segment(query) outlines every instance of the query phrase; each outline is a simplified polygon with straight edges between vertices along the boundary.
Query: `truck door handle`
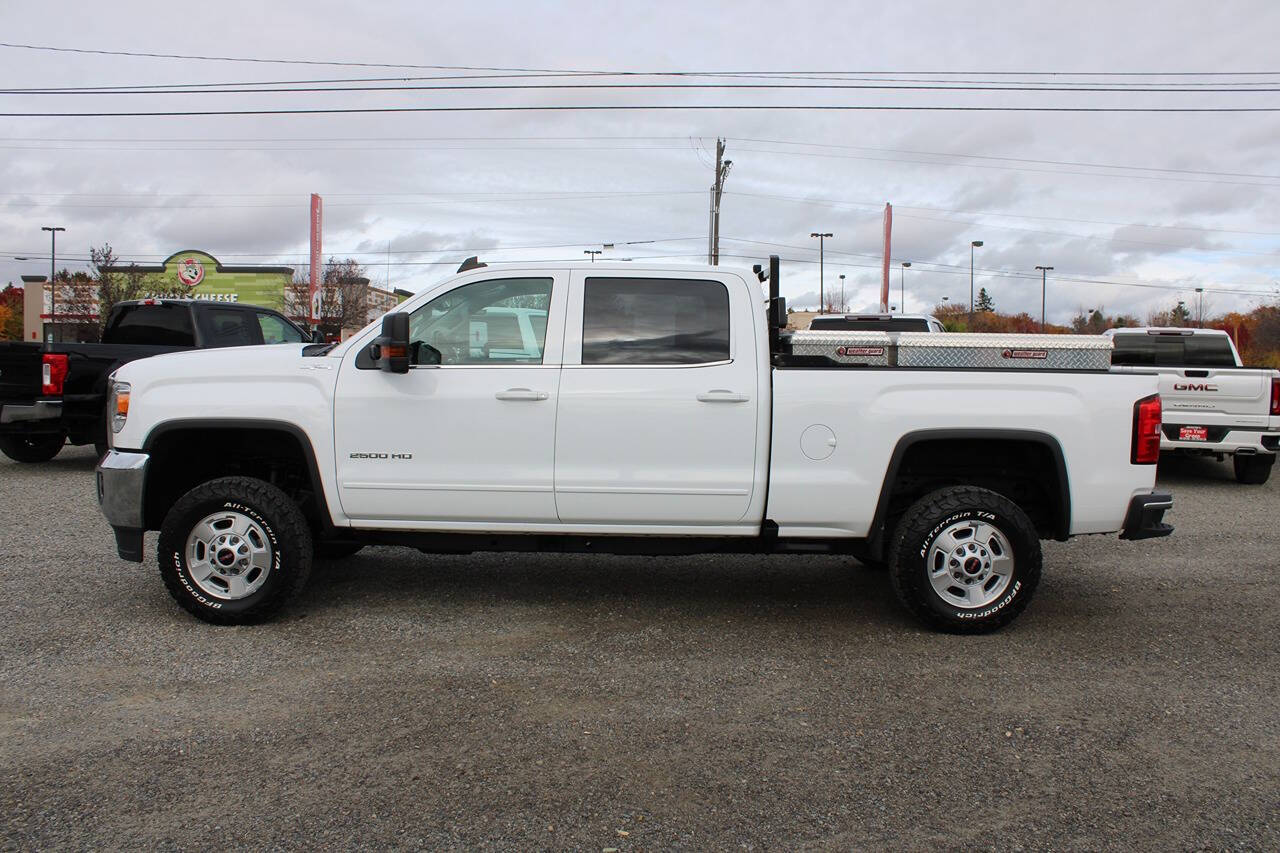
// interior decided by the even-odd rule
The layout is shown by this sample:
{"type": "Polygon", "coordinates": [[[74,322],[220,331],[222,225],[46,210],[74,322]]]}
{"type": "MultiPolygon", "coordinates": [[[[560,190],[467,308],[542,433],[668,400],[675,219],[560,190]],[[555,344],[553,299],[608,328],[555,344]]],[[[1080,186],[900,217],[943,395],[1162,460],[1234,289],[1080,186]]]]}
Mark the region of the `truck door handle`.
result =
{"type": "Polygon", "coordinates": [[[748,395],[740,394],[724,389],[716,389],[698,394],[696,399],[701,402],[716,403],[736,403],[747,402],[751,399],[748,395]]]}
{"type": "Polygon", "coordinates": [[[506,401],[542,401],[549,399],[549,393],[542,391],[536,391],[526,388],[512,388],[504,391],[500,391],[495,394],[496,399],[506,401]]]}

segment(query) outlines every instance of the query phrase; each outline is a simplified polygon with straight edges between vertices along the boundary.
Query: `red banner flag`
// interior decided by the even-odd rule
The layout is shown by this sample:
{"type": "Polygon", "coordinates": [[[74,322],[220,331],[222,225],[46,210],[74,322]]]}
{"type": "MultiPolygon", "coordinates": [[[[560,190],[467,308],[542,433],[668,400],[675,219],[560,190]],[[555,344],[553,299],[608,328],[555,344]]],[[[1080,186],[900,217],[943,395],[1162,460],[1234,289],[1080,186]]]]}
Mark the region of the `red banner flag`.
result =
{"type": "Polygon", "coordinates": [[[889,283],[891,248],[892,216],[891,203],[886,203],[883,222],[884,232],[882,283],[880,302],[880,312],[887,312],[889,304],[889,283]]]}
{"type": "Polygon", "coordinates": [[[309,305],[308,320],[313,325],[317,325],[321,318],[321,288],[323,259],[322,258],[322,201],[320,195],[312,193],[310,197],[310,272],[308,293],[309,297],[309,305]]]}

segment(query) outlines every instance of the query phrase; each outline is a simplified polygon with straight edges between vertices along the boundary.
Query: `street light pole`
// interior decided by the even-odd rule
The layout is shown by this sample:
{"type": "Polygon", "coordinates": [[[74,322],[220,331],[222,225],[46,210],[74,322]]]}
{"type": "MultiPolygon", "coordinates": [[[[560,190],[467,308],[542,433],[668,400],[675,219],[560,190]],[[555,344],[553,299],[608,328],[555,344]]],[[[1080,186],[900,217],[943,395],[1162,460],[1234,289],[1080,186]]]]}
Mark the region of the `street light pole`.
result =
{"type": "Polygon", "coordinates": [[[50,324],[54,338],[56,339],[58,332],[56,321],[56,232],[65,231],[64,227],[46,227],[41,230],[51,232],[51,262],[50,285],[51,300],[50,307],[50,324]]]}
{"type": "Polygon", "coordinates": [[[845,274],[839,274],[840,284],[840,306],[839,313],[844,313],[845,311],[844,285],[846,276],[845,274]]]}
{"type": "Polygon", "coordinates": [[[811,232],[810,236],[818,238],[820,242],[820,295],[819,314],[825,313],[824,280],[824,239],[834,235],[829,232],[811,232]]]}
{"type": "Polygon", "coordinates": [[[1198,296],[1198,326],[1203,329],[1203,287],[1196,287],[1195,290],[1198,296]]]}
{"type": "Polygon", "coordinates": [[[1053,266],[1045,266],[1037,265],[1036,269],[1042,271],[1042,314],[1040,328],[1041,333],[1044,333],[1045,329],[1046,279],[1047,277],[1047,271],[1055,269],[1053,266]]]}
{"type": "Polygon", "coordinates": [[[592,263],[594,264],[595,256],[601,254],[603,250],[584,250],[584,253],[589,255],[592,263]]]}
{"type": "Polygon", "coordinates": [[[905,313],[905,269],[912,266],[912,262],[908,261],[904,261],[901,265],[902,269],[900,276],[900,298],[899,309],[900,313],[905,313]]]}
{"type": "Polygon", "coordinates": [[[971,241],[971,272],[969,310],[969,324],[972,325],[974,313],[974,249],[984,245],[983,241],[979,240],[971,241]]]}

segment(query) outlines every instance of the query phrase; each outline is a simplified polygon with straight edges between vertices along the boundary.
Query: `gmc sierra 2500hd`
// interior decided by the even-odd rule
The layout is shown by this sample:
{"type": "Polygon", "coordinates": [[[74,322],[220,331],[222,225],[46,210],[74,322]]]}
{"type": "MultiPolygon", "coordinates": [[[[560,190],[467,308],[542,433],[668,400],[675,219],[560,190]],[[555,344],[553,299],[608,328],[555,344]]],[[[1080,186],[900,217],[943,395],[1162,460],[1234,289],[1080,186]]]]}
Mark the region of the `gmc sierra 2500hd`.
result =
{"type": "Polygon", "coordinates": [[[1232,339],[1222,330],[1177,328],[1126,328],[1107,331],[1114,341],[1113,363],[1115,372],[1154,371],[1160,376],[1163,418],[1161,448],[1166,453],[1208,455],[1232,459],[1236,479],[1243,484],[1263,484],[1269,479],[1280,445],[1280,369],[1244,367],[1232,339]]]}
{"type": "Polygon", "coordinates": [[[925,623],[951,632],[991,631],[1011,621],[1028,604],[1041,573],[1041,539],[1119,532],[1125,539],[1166,535],[1170,497],[1153,491],[1161,420],[1156,376],[1110,374],[1106,338],[860,333],[858,347],[839,346],[840,332],[781,332],[787,313],[778,294],[777,258],[755,276],[721,267],[639,267],[633,264],[472,268],[409,299],[381,321],[338,345],[273,346],[156,357],[126,365],[114,377],[110,406],[113,448],[98,466],[98,489],[121,558],[141,561],[144,531],[159,529],[158,562],[166,587],[185,609],[210,622],[232,624],[262,620],[299,592],[316,553],[348,554],[366,543],[396,544],[436,553],[529,550],[668,555],[712,552],[846,553],[868,562],[886,562],[900,601],[925,623]],[[880,349],[893,349],[892,366],[870,366],[846,361],[846,349],[870,350],[864,336],[880,334],[880,349]],[[1005,369],[912,365],[990,359],[1005,369]],[[529,331],[502,333],[494,318],[530,320],[529,331]]]}

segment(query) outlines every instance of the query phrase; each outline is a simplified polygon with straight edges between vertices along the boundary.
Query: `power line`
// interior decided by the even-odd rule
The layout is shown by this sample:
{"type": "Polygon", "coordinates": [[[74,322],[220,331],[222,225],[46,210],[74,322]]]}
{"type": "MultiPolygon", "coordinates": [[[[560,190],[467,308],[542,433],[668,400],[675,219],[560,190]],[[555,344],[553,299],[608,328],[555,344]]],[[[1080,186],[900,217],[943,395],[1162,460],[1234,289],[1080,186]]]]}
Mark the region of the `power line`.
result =
{"type": "MultiPolygon", "coordinates": [[[[1197,285],[1164,284],[1149,282],[1129,282],[1075,277],[1064,275],[1049,277],[1056,281],[1105,285],[1173,290],[1186,290],[1197,285]]],[[[975,271],[988,277],[999,278],[1024,279],[1039,282],[1042,276],[1023,271],[993,268],[977,268],[975,271]]],[[[916,260],[914,265],[932,267],[931,272],[967,276],[971,273],[969,266],[916,260]]],[[[800,245],[722,237],[724,241],[807,251],[814,251],[811,247],[800,245]]],[[[1213,287],[1211,292],[1256,296],[1275,296],[1277,291],[1261,291],[1213,287]]],[[[879,270],[882,266],[878,263],[861,264],[827,260],[827,263],[837,266],[879,270]]],[[[845,255],[879,258],[880,256],[867,253],[857,253],[827,249],[826,254],[845,255]]],[[[787,258],[788,261],[802,263],[818,263],[817,258],[787,258]]],[[[738,255],[726,255],[726,257],[754,257],[738,255]]]]}
{"type": "Polygon", "coordinates": [[[1078,171],[1059,169],[1041,169],[1022,166],[1005,166],[986,163],[943,162],[884,157],[818,152],[785,151],[751,148],[740,148],[746,152],[756,153],[857,160],[875,162],[889,162],[940,167],[960,167],[1045,174],[1086,176],[1113,179],[1120,178],[1146,181],[1264,187],[1280,187],[1280,184],[1209,179],[1182,178],[1163,175],[1148,175],[1078,171]]]}
{"type": "Polygon", "coordinates": [[[42,90],[0,89],[0,95],[21,96],[74,96],[256,94],[359,92],[589,90],[836,90],[963,92],[1048,92],[1138,94],[1249,94],[1278,92],[1280,88],[1208,88],[1195,90],[1173,87],[1118,88],[1101,86],[1034,86],[999,84],[978,85],[882,83],[735,83],[714,82],[676,83],[663,82],[627,83],[606,82],[574,83],[557,82],[529,84],[505,83],[498,84],[317,86],[223,87],[109,89],[88,88],[80,90],[62,88],[42,90]]]}
{"type": "Polygon", "coordinates": [[[40,112],[3,112],[0,116],[10,118],[27,117],[62,118],[141,117],[256,116],[417,113],[567,112],[714,111],[777,111],[850,112],[873,111],[902,112],[1023,112],[1046,113],[1120,113],[1141,114],[1210,113],[1215,114],[1280,112],[1280,107],[1114,107],[931,105],[807,105],[791,104],[773,105],[743,104],[666,104],[612,105],[519,105],[333,108],[234,110],[219,110],[40,112]]]}
{"type": "Polygon", "coordinates": [[[1280,175],[1227,172],[1113,164],[1073,161],[1062,161],[990,155],[982,155],[948,152],[935,152],[905,149],[877,148],[865,146],[826,144],[778,140],[739,138],[729,137],[735,141],[851,150],[862,150],[923,156],[953,157],[1048,165],[1162,172],[1167,173],[1211,175],[1226,177],[1240,177],[1274,179],[1280,180],[1280,175]]]}
{"type": "MultiPolygon", "coordinates": [[[[699,195],[703,192],[695,189],[669,192],[609,192],[596,194],[541,196],[502,198],[455,198],[433,201],[379,201],[380,206],[420,206],[459,205],[496,202],[571,201],[631,197],[699,195]]],[[[59,207],[91,209],[296,209],[306,205],[305,200],[290,204],[175,204],[152,205],[59,203],[59,207]]],[[[9,202],[7,207],[46,207],[49,203],[37,202],[9,202]]],[[[325,205],[329,207],[367,207],[369,202],[338,202],[325,205]]]]}
{"type": "Polygon", "coordinates": [[[665,75],[702,76],[713,74],[755,75],[764,73],[781,74],[916,74],[990,76],[1050,76],[1145,77],[1161,76],[1184,77],[1260,76],[1280,74],[1280,71],[1082,71],[958,71],[954,70],[905,72],[897,70],[827,71],[667,71],[659,72],[625,71],[601,72],[597,70],[471,66],[399,63],[374,63],[345,60],[319,60],[183,54],[79,48],[0,42],[0,47],[40,51],[147,58],[253,63],[423,69],[434,70],[512,72],[529,72],[555,74],[605,73],[647,76],[665,75]]]}
{"type": "MultiPolygon", "coordinates": [[[[1280,256],[1278,253],[1259,252],[1244,250],[1208,248],[1178,245],[1133,239],[1039,229],[1023,228],[1015,226],[986,223],[985,227],[1007,230],[1113,243],[1125,243],[1158,247],[1181,251],[1269,257],[1280,256]]],[[[733,192],[728,194],[733,195],[827,206],[876,207],[872,202],[852,202],[834,201],[752,193],[733,192]]],[[[903,213],[901,217],[931,221],[941,221],[974,224],[971,220],[959,219],[952,217],[930,217],[903,213]]],[[[921,209],[903,205],[907,209],[921,209]]]]}
{"type": "MultiPolygon", "coordinates": [[[[98,148],[102,150],[282,150],[289,151],[330,150],[683,150],[689,136],[638,136],[522,137],[500,136],[476,137],[355,136],[337,137],[222,137],[213,139],[189,137],[34,137],[16,136],[0,138],[0,142],[62,142],[77,143],[74,147],[58,148],[47,145],[35,146],[0,146],[14,150],[84,150],[101,142],[139,144],[144,148],[98,148]],[[680,146],[642,146],[638,145],[558,148],[540,145],[462,147],[434,146],[429,149],[398,147],[331,148],[313,145],[302,148],[281,148],[273,143],[308,142],[519,142],[523,143],[580,142],[586,141],[647,142],[681,142],[680,146]],[[270,142],[273,147],[255,148],[239,146],[229,147],[220,143],[270,142]],[[171,148],[155,146],[173,142],[192,143],[193,147],[171,148]]],[[[1280,175],[1156,167],[1077,161],[1066,161],[946,152],[826,144],[781,140],[727,137],[735,141],[806,147],[908,154],[916,156],[945,157],[1035,164],[1225,177],[1238,177],[1280,180],[1280,175]]],[[[973,166],[977,164],[852,157],[880,162],[897,162],[941,166],[973,166]]],[[[764,149],[745,149],[757,153],[821,156],[810,152],[771,151],[764,149]]],[[[1089,174],[1069,171],[1013,169],[1051,174],[1089,174]]],[[[1155,179],[1159,176],[1117,175],[1102,173],[1102,177],[1140,178],[1155,179]]]]}
{"type": "MultiPolygon", "coordinates": [[[[892,82],[918,84],[933,83],[946,84],[950,87],[966,84],[994,86],[1027,86],[1032,91],[1053,91],[1044,87],[1064,85],[1058,82],[968,79],[954,78],[934,79],[918,77],[833,76],[732,72],[707,72],[691,74],[654,72],[575,72],[562,74],[537,72],[533,73],[459,74],[419,76],[314,78],[304,79],[206,82],[118,84],[94,86],[64,86],[10,87],[0,91],[9,94],[54,94],[65,93],[82,94],[128,90],[158,90],[213,89],[236,87],[303,86],[344,83],[403,83],[430,81],[539,79],[630,77],[707,77],[719,79],[818,80],[851,83],[892,82]]],[[[1222,91],[1255,91],[1258,86],[1273,86],[1280,82],[1279,78],[1274,80],[1227,81],[1162,81],[1158,83],[1121,81],[1091,82],[1088,86],[1105,87],[1105,91],[1121,91],[1152,85],[1190,90],[1194,87],[1233,87],[1222,91]]]]}

